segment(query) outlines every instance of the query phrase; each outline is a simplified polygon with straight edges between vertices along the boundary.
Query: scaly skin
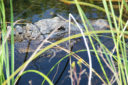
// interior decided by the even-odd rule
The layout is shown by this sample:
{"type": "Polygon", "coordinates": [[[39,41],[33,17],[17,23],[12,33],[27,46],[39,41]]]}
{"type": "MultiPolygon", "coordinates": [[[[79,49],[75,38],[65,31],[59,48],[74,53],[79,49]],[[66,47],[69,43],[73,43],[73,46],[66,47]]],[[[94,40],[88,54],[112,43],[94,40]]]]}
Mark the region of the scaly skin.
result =
{"type": "MultiPolygon", "coordinates": [[[[39,44],[39,43],[48,37],[52,31],[56,30],[48,40],[50,40],[52,42],[56,41],[68,36],[69,28],[69,23],[61,18],[59,17],[56,17],[48,19],[43,19],[36,22],[32,24],[33,23],[28,23],[24,26],[18,25],[13,24],[16,26],[14,26],[15,28],[14,32],[15,44],[16,48],[20,50],[18,51],[22,53],[27,52],[33,52],[35,49],[39,44]],[[27,45],[29,40],[33,40],[32,45],[29,49],[30,50],[26,50],[27,45]]],[[[99,19],[95,20],[89,20],[90,23],[94,29],[95,30],[103,30],[107,29],[108,25],[107,21],[103,19],[99,19]]],[[[80,33],[80,32],[77,26],[73,24],[71,24],[71,28],[70,32],[71,34],[69,35],[72,35],[80,33]]],[[[87,24],[88,28],[88,30],[91,31],[91,30],[87,24]]],[[[80,24],[81,28],[83,27],[82,23],[81,25],[80,24]]],[[[62,46],[64,47],[66,46],[66,45],[66,44],[62,46]]],[[[74,41],[78,41],[76,40],[78,39],[74,40],[74,41]]],[[[45,44],[44,48],[46,46],[45,44]]],[[[9,25],[8,28],[10,27],[9,25]]],[[[74,42],[73,44],[75,44],[74,42]]],[[[69,46],[66,47],[67,48],[69,46]]]]}

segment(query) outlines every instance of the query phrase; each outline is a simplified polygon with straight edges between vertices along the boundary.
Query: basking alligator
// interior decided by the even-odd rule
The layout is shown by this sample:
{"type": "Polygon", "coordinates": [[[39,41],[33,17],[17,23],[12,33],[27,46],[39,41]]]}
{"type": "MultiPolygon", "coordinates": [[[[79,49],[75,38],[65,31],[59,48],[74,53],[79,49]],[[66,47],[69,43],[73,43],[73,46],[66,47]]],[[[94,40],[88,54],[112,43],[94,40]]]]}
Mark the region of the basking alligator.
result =
{"type": "MultiPolygon", "coordinates": [[[[27,23],[26,26],[23,26],[17,25],[16,24],[14,33],[15,39],[16,41],[31,40],[38,40],[43,41],[53,30],[57,29],[54,33],[50,38],[51,39],[59,39],[60,37],[64,37],[66,34],[67,36],[67,34],[69,30],[69,22],[68,22],[63,19],[59,17],[53,17],[55,18],[47,19],[43,19],[38,21],[34,23],[27,23]]],[[[89,20],[90,23],[94,29],[95,30],[103,30],[107,29],[108,25],[107,21],[103,19],[99,19],[95,20],[89,20]]],[[[80,32],[77,26],[73,24],[71,24],[71,34],[75,34],[80,33],[80,32]]],[[[88,29],[89,31],[92,29],[88,29]]],[[[83,27],[82,25],[79,26],[83,27]]]]}
{"type": "MultiPolygon", "coordinates": [[[[27,48],[26,43],[30,40],[32,40],[32,46],[30,48],[29,52],[34,51],[39,43],[48,37],[52,31],[56,30],[49,39],[51,41],[56,41],[65,37],[68,36],[69,28],[69,22],[68,22],[65,20],[59,17],[56,17],[48,19],[43,19],[38,21],[34,23],[28,23],[24,26],[18,25],[14,26],[15,28],[14,34],[15,38],[15,48],[21,49],[18,51],[20,52],[24,52],[22,53],[26,52],[25,49],[27,48]],[[17,42],[17,41],[21,41],[22,42],[17,42]]],[[[108,25],[108,22],[106,20],[102,19],[98,19],[96,20],[89,20],[90,23],[94,29],[95,30],[103,30],[107,29],[108,25]]],[[[80,33],[80,32],[77,26],[73,24],[71,24],[71,28],[70,32],[72,36],[74,34],[80,33]]],[[[83,27],[83,25],[81,25],[79,26],[83,27]]],[[[91,31],[91,29],[89,29],[87,30],[91,31]]]]}

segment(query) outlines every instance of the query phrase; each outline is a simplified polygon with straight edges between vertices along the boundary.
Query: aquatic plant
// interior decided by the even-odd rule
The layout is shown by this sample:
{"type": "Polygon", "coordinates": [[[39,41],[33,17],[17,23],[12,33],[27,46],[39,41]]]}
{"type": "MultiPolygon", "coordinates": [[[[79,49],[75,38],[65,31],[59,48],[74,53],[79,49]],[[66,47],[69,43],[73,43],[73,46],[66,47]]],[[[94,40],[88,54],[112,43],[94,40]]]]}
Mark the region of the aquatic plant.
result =
{"type": "Polygon", "coordinates": [[[0,55],[0,68],[1,66],[0,73],[0,85],[6,85],[6,84],[10,85],[14,85],[21,76],[29,72],[33,72],[38,74],[42,76],[44,79],[42,83],[42,85],[44,84],[45,80],[51,85],[53,85],[52,81],[48,78],[48,77],[54,68],[62,61],[66,58],[69,58],[70,68],[69,70],[71,82],[72,85],[75,85],[75,81],[78,85],[80,84],[81,75],[82,75],[87,71],[84,69],[82,69],[82,65],[87,66],[89,69],[88,85],[91,85],[93,73],[101,80],[103,84],[107,85],[111,85],[115,83],[119,85],[127,85],[128,83],[128,69],[127,54],[126,49],[127,51],[127,45],[125,41],[126,39],[126,34],[128,34],[126,30],[128,23],[128,22],[123,21],[123,11],[125,11],[124,6],[125,6],[127,10],[126,1],[122,0],[122,3],[118,3],[119,7],[119,16],[117,17],[114,10],[113,5],[111,0],[107,1],[109,2],[107,4],[106,0],[102,0],[102,1],[104,8],[98,6],[90,3],[81,2],[76,0],[72,1],[65,0],[61,0],[62,2],[70,4],[76,4],[76,6],[78,10],[80,16],[86,31],[83,31],[83,30],[76,21],[74,17],[70,14],[69,15],[69,23],[71,23],[71,19],[73,19],[73,20],[78,27],[81,32],[80,34],[73,35],[62,39],[53,43],[52,43],[43,49],[39,50],[44,43],[44,42],[48,41],[48,39],[55,31],[52,32],[37,48],[30,58],[21,65],[18,69],[14,71],[14,44],[14,35],[13,30],[14,32],[13,25],[13,13],[12,0],[10,0],[10,5],[11,13],[10,11],[11,21],[11,27],[7,32],[6,29],[6,21],[4,1],[2,0],[0,2],[0,20],[2,36],[1,36],[0,55]],[[49,49],[57,45],[66,41],[71,41],[69,40],[77,38],[79,37],[83,37],[84,42],[86,50],[79,50],[75,52],[71,52],[71,48],[67,49],[57,46],[69,54],[61,58],[50,70],[47,75],[35,70],[28,70],[24,71],[25,69],[29,64],[31,62],[44,52],[49,49]],[[92,7],[104,12],[105,12],[108,20],[110,30],[94,31],[88,31],[88,27],[85,23],[86,20],[89,25],[89,28],[93,29],[80,5],[92,7]],[[112,35],[111,39],[113,40],[114,46],[112,50],[109,50],[101,41],[98,36],[100,36],[97,34],[101,34],[104,33],[108,33],[112,35]],[[100,65],[100,66],[105,78],[97,73],[92,67],[92,59],[91,52],[94,52],[97,59],[100,65]],[[87,51],[89,59],[89,63],[88,63],[80,56],[76,55],[76,53],[81,52],[83,51],[87,51]],[[11,66],[10,68],[9,62],[9,58],[8,45],[7,38],[8,38],[11,33],[11,66]],[[105,63],[112,73],[113,74],[111,78],[111,80],[108,76],[105,69],[103,64],[102,61],[105,63]],[[92,49],[90,49],[87,42],[86,37],[88,37],[91,45],[92,45],[92,49]],[[98,50],[94,43],[93,38],[97,41],[99,45],[98,50]],[[79,65],[80,70],[79,75],[77,75],[76,66],[77,65],[79,65]],[[75,64],[75,61],[72,61],[72,57],[76,58],[77,60],[77,64],[75,64]],[[17,77],[14,79],[15,75],[17,77]],[[113,54],[116,52],[116,55],[113,54]],[[5,72],[4,74],[4,70],[5,68],[5,72]],[[117,67],[116,65],[117,62],[117,67]]]}

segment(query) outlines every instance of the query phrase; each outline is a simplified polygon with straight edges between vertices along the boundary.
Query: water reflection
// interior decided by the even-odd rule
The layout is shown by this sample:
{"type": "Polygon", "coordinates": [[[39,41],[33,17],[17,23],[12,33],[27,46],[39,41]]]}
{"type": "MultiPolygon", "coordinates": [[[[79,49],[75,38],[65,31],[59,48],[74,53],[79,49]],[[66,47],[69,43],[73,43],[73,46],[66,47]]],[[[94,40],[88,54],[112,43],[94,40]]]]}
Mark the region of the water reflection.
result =
{"type": "MultiPolygon", "coordinates": [[[[71,5],[67,4],[63,4],[65,3],[58,1],[60,0],[37,0],[39,1],[35,0],[13,0],[14,18],[15,20],[20,19],[26,19],[34,22],[42,18],[48,18],[56,16],[56,14],[59,14],[65,17],[66,18],[68,18],[68,14],[71,13],[75,15],[76,16],[78,16],[78,13],[76,9],[76,6],[72,4],[71,5]]],[[[104,13],[101,12],[93,8],[82,6],[82,8],[83,8],[85,12],[89,19],[90,18],[95,18],[104,17],[104,13]]],[[[10,15],[8,15],[10,11],[9,3],[7,0],[5,1],[6,11],[8,21],[10,19],[10,15]]],[[[96,2],[95,4],[97,4],[96,2]]]]}

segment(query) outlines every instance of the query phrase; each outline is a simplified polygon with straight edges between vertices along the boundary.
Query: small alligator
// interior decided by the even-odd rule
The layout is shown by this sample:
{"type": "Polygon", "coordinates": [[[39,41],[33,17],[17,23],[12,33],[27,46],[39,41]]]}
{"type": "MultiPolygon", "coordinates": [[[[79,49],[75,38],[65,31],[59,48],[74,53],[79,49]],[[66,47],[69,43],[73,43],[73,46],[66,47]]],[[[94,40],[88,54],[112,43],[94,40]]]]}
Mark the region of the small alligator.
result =
{"type": "MultiPolygon", "coordinates": [[[[16,24],[14,33],[15,39],[16,41],[31,40],[38,40],[42,41],[46,38],[47,38],[50,33],[54,30],[57,29],[50,38],[51,39],[57,39],[57,38],[59,39],[65,36],[69,31],[69,22],[68,22],[65,20],[59,17],[56,17],[48,19],[43,19],[38,21],[34,23],[27,23],[26,26],[23,26],[17,25],[16,24]]],[[[89,20],[90,23],[94,29],[95,30],[103,30],[107,29],[108,25],[108,22],[104,19],[99,19],[95,20],[89,20]]],[[[80,32],[77,26],[73,24],[71,24],[71,34],[75,34],[80,33],[80,32]]],[[[82,27],[83,27],[83,25],[79,25],[82,27]]],[[[90,31],[91,31],[91,29],[87,29],[90,31]]]]}
{"type": "MultiPolygon", "coordinates": [[[[29,52],[30,52],[34,51],[37,46],[38,44],[39,46],[39,42],[43,41],[45,39],[50,35],[52,31],[56,30],[49,38],[50,41],[56,41],[65,37],[68,36],[69,28],[69,22],[68,22],[65,20],[59,17],[56,17],[48,19],[43,19],[38,21],[34,23],[27,23],[25,26],[17,25],[14,26],[15,30],[14,31],[14,36],[16,43],[15,41],[15,48],[21,49],[19,51],[23,53],[26,52],[26,50],[25,52],[27,42],[26,41],[30,40],[34,41],[32,42],[32,46],[33,47],[29,48],[29,52]],[[21,42],[17,42],[18,41],[23,41],[21,42]]],[[[103,19],[99,19],[95,20],[89,20],[90,23],[94,29],[95,30],[106,30],[108,28],[108,24],[107,20],[103,19]]],[[[71,24],[71,29],[70,31],[71,35],[80,33],[80,32],[77,26],[72,23],[71,24]]],[[[80,25],[81,29],[83,26],[81,23],[80,25]]],[[[92,30],[88,28],[89,32],[90,31],[92,30]]],[[[76,39],[75,41],[77,41],[76,39]]]]}

